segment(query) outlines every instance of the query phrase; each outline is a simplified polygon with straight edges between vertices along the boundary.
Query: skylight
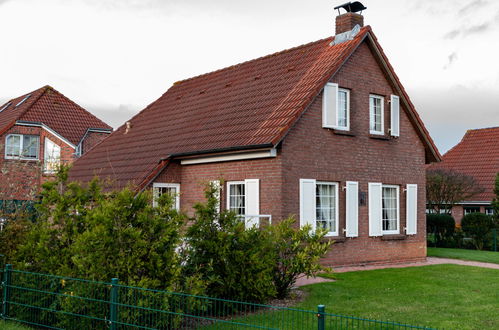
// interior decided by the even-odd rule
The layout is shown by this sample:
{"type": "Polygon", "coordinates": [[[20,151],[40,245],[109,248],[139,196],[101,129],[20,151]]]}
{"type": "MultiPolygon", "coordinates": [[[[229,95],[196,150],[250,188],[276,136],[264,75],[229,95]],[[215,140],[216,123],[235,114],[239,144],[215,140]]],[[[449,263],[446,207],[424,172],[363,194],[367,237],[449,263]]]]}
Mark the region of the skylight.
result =
{"type": "Polygon", "coordinates": [[[24,103],[31,95],[32,94],[29,94],[23,98],[16,106],[17,107],[24,103]]]}
{"type": "Polygon", "coordinates": [[[8,102],[5,106],[0,109],[0,112],[4,111],[6,109],[10,106],[12,102],[8,102]]]}

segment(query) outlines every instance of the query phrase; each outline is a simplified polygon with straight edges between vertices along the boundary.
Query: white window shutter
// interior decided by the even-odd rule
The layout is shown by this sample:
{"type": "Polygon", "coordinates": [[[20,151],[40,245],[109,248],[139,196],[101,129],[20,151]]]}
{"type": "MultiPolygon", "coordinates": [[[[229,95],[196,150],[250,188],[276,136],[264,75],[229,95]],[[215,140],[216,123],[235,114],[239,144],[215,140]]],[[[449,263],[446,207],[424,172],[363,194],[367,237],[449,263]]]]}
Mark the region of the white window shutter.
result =
{"type": "Polygon", "coordinates": [[[369,183],[369,196],[368,200],[369,206],[369,236],[382,236],[382,183],[369,183]]]}
{"type": "Polygon", "coordinates": [[[312,230],[315,231],[316,227],[315,219],[316,217],[316,180],[312,179],[300,179],[300,228],[309,223],[312,227],[312,230]]]}
{"type": "Polygon", "coordinates": [[[346,184],[346,237],[358,237],[358,182],[351,181],[347,181],[346,184]]]}
{"type": "Polygon", "coordinates": [[[322,113],[322,117],[323,127],[328,128],[334,128],[336,124],[336,120],[338,104],[338,84],[332,83],[327,83],[324,88],[323,96],[322,113]]]}
{"type": "Polygon", "coordinates": [[[391,129],[390,131],[392,136],[394,136],[398,137],[400,134],[400,102],[399,97],[395,95],[391,95],[391,129]]]}
{"type": "Polygon", "coordinates": [[[407,184],[406,189],[406,234],[409,235],[413,235],[417,234],[417,184],[407,184]]]}
{"type": "Polygon", "coordinates": [[[217,205],[216,209],[219,214],[221,210],[221,187],[220,180],[213,180],[211,181],[210,182],[211,186],[215,189],[215,196],[214,196],[217,200],[217,205]]]}
{"type": "Polygon", "coordinates": [[[259,217],[254,217],[260,215],[259,204],[260,199],[259,194],[259,179],[245,179],[245,199],[246,217],[245,222],[247,229],[254,226],[259,227],[259,217]]]}

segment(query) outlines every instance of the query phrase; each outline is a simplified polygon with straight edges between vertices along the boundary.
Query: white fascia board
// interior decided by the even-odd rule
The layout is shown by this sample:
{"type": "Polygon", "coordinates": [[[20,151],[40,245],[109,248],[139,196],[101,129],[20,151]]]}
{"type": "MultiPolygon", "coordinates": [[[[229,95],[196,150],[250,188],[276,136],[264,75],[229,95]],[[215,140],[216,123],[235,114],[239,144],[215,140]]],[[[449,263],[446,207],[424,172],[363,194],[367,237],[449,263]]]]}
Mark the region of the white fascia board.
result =
{"type": "Polygon", "coordinates": [[[466,201],[458,203],[455,205],[462,205],[460,206],[471,205],[491,205],[491,201],[466,201]]]}
{"type": "Polygon", "coordinates": [[[34,123],[28,122],[16,121],[16,125],[34,127],[40,127],[55,136],[62,141],[71,147],[71,148],[76,149],[76,146],[73,144],[68,140],[58,133],[49,127],[42,123],[34,123]]]}
{"type": "Polygon", "coordinates": [[[244,160],[263,158],[267,158],[276,157],[277,153],[275,148],[265,151],[261,151],[242,153],[232,154],[220,156],[215,156],[195,158],[181,160],[181,165],[188,165],[208,163],[244,160]]]}

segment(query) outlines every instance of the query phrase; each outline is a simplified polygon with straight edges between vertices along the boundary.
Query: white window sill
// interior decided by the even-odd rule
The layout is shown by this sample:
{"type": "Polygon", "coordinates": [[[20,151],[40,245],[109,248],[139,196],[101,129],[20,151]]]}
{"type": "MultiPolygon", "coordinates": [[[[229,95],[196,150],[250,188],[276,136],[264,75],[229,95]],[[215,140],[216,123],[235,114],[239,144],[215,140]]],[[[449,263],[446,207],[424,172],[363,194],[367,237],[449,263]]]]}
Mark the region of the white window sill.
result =
{"type": "Polygon", "coordinates": [[[373,131],[371,129],[369,133],[373,135],[384,135],[386,134],[382,131],[373,131]]]}
{"type": "Polygon", "coordinates": [[[9,156],[5,156],[5,159],[14,160],[26,160],[37,161],[40,159],[36,158],[27,158],[23,157],[9,156]]]}

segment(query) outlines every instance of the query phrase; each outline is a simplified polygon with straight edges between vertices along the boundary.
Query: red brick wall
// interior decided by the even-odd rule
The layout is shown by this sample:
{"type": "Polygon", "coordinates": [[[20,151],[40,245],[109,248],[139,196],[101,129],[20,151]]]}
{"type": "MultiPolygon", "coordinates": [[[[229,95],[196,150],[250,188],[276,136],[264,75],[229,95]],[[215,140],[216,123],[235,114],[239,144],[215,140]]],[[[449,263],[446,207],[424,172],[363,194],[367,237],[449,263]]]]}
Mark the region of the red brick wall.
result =
{"type": "Polygon", "coordinates": [[[74,149],[69,146],[58,138],[40,127],[14,126],[0,137],[0,171],[0,199],[8,199],[29,200],[33,199],[40,189],[40,184],[53,177],[52,175],[43,173],[43,166],[45,138],[47,138],[61,147],[61,162],[67,164],[71,163],[74,158],[74,149]],[[17,160],[5,159],[5,148],[6,136],[9,134],[22,134],[37,135],[40,137],[39,156],[39,160],[17,160]]]}
{"type": "MultiPolygon", "coordinates": [[[[341,187],[348,181],[358,181],[360,191],[368,193],[368,181],[400,185],[400,233],[404,234],[405,220],[405,194],[403,190],[406,184],[418,184],[418,234],[414,236],[402,236],[402,240],[385,240],[368,236],[368,206],[359,206],[359,237],[335,244],[324,260],[326,264],[337,265],[403,261],[424,259],[426,255],[425,212],[425,158],[424,147],[405,113],[401,109],[400,138],[375,139],[369,135],[369,93],[385,96],[385,132],[390,127],[389,98],[394,93],[372,55],[368,47],[364,43],[331,80],[342,87],[351,89],[351,136],[336,134],[330,130],[322,128],[321,111],[322,95],[318,96],[284,140],[277,158],[181,166],[174,163],[157,178],[156,182],[181,183],[181,208],[192,215],[192,204],[204,200],[203,183],[222,178],[228,182],[254,178],[260,179],[260,214],[272,214],[274,222],[291,215],[299,216],[299,178],[307,178],[340,183],[340,224],[340,236],[345,225],[345,194],[341,187]]],[[[227,202],[223,198],[222,206],[227,202]]]]}
{"type": "Polygon", "coordinates": [[[93,132],[89,131],[82,143],[82,154],[86,153],[87,152],[97,144],[99,143],[107,137],[109,136],[109,133],[93,132]]]}
{"type": "Polygon", "coordinates": [[[400,123],[400,137],[383,140],[373,138],[369,134],[369,94],[377,94],[385,97],[385,132],[390,128],[390,108],[388,102],[391,94],[395,94],[372,55],[367,45],[363,44],[336,75],[331,80],[341,87],[350,89],[351,112],[350,116],[351,136],[336,134],[331,130],[322,128],[322,94],[317,98],[285,139],[282,146],[285,185],[284,203],[285,213],[299,215],[299,178],[306,178],[340,183],[340,216],[340,236],[345,225],[345,193],[341,188],[345,185],[345,181],[359,181],[359,191],[368,193],[368,182],[380,182],[387,184],[400,185],[400,233],[402,234],[406,223],[405,196],[404,190],[406,184],[418,184],[418,234],[399,241],[384,241],[380,238],[368,237],[368,204],[359,207],[359,237],[336,244],[325,259],[326,263],[335,265],[379,262],[388,260],[395,262],[426,257],[425,218],[425,158],[424,147],[410,123],[405,111],[401,110],[400,123]]]}
{"type": "MultiPolygon", "coordinates": [[[[211,181],[223,179],[225,182],[230,181],[242,181],[246,179],[260,179],[260,214],[271,214],[273,218],[280,219],[284,216],[281,202],[282,190],[281,156],[276,158],[203,164],[189,165],[182,166],[176,163],[170,164],[168,168],[159,175],[154,181],[166,183],[181,183],[180,189],[181,193],[180,206],[182,210],[187,212],[189,215],[193,215],[193,211],[192,206],[197,202],[205,202],[204,191],[205,185],[211,181]]],[[[227,185],[224,183],[222,194],[222,210],[226,205],[225,192],[227,185]]]]}

